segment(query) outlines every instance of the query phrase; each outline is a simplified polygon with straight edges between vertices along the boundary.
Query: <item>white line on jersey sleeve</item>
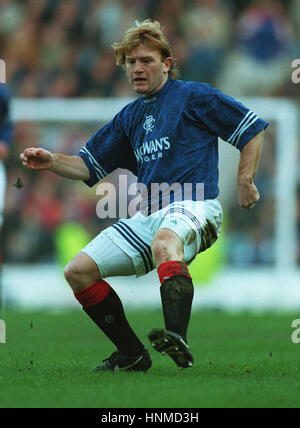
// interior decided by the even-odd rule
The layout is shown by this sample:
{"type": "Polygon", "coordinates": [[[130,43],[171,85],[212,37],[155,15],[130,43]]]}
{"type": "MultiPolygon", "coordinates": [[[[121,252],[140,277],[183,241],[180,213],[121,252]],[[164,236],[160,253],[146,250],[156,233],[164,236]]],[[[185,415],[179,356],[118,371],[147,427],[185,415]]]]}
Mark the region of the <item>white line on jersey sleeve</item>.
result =
{"type": "Polygon", "coordinates": [[[238,143],[242,135],[259,117],[254,113],[250,110],[249,110],[247,114],[245,116],[241,121],[234,132],[231,136],[227,141],[231,144],[235,146],[237,146],[238,143]]]}
{"type": "Polygon", "coordinates": [[[79,151],[87,155],[89,159],[95,170],[96,175],[99,180],[103,178],[108,175],[106,171],[102,168],[86,147],[84,147],[79,151]]]}

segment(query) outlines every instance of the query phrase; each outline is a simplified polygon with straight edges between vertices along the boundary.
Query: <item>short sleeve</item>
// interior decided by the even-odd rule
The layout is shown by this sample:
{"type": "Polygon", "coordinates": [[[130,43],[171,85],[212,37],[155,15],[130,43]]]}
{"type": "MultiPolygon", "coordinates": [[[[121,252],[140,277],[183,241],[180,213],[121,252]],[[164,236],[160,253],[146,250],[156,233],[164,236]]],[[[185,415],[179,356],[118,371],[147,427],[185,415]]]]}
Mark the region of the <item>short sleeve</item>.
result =
{"type": "Polygon", "coordinates": [[[189,110],[191,115],[196,118],[214,134],[235,147],[240,150],[245,146],[247,142],[253,138],[261,131],[269,125],[255,113],[233,98],[223,93],[219,90],[207,84],[200,84],[194,88],[189,99],[189,110]]]}
{"type": "Polygon", "coordinates": [[[91,187],[113,171],[119,168],[127,169],[136,174],[136,161],[128,138],[123,129],[121,121],[118,113],[113,120],[101,128],[89,139],[84,147],[76,154],[81,157],[82,157],[90,173],[90,179],[84,183],[91,187]]]}

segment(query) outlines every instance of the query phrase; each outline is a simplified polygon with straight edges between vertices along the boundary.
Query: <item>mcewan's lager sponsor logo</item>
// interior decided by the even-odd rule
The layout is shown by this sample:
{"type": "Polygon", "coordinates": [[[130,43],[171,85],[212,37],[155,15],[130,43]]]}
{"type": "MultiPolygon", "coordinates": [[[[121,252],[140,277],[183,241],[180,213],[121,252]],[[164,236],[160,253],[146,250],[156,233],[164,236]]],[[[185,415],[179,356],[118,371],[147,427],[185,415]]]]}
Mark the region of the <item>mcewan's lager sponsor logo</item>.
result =
{"type": "Polygon", "coordinates": [[[159,139],[155,139],[150,141],[144,142],[142,146],[141,146],[135,150],[134,151],[138,163],[148,162],[152,160],[156,160],[163,157],[163,151],[168,150],[169,150],[171,146],[169,141],[169,137],[162,137],[159,139]]]}

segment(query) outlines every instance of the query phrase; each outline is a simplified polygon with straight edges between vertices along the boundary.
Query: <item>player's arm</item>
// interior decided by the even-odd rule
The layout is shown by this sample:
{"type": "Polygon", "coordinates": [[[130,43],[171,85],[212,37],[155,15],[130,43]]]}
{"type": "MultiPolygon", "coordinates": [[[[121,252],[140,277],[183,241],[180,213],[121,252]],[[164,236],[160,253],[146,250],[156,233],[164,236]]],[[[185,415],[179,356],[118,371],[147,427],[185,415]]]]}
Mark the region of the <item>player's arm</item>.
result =
{"type": "Polygon", "coordinates": [[[76,180],[81,180],[85,181],[90,179],[90,172],[82,158],[78,156],[70,156],[59,153],[52,153],[42,148],[28,148],[19,156],[23,164],[27,169],[37,171],[44,170],[48,170],[60,176],[76,180]]]}
{"type": "Polygon", "coordinates": [[[260,195],[256,186],[254,182],[254,177],[256,172],[258,168],[260,158],[263,144],[264,132],[265,131],[261,131],[245,145],[241,151],[239,166],[238,171],[237,183],[238,187],[238,198],[240,206],[244,208],[249,209],[253,208],[260,198],[260,195]]]}

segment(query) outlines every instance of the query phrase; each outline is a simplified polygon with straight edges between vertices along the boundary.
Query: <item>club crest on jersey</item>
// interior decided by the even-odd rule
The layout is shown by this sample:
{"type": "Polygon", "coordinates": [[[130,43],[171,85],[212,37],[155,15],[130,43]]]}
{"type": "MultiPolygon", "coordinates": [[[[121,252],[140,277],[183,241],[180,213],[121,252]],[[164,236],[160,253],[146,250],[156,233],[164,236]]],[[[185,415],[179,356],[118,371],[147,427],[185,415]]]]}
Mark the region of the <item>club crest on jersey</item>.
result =
{"type": "Polygon", "coordinates": [[[146,118],[144,124],[143,123],[143,128],[146,132],[147,136],[150,131],[151,133],[154,127],[155,118],[151,115],[147,116],[146,114],[145,116],[146,118]]]}

